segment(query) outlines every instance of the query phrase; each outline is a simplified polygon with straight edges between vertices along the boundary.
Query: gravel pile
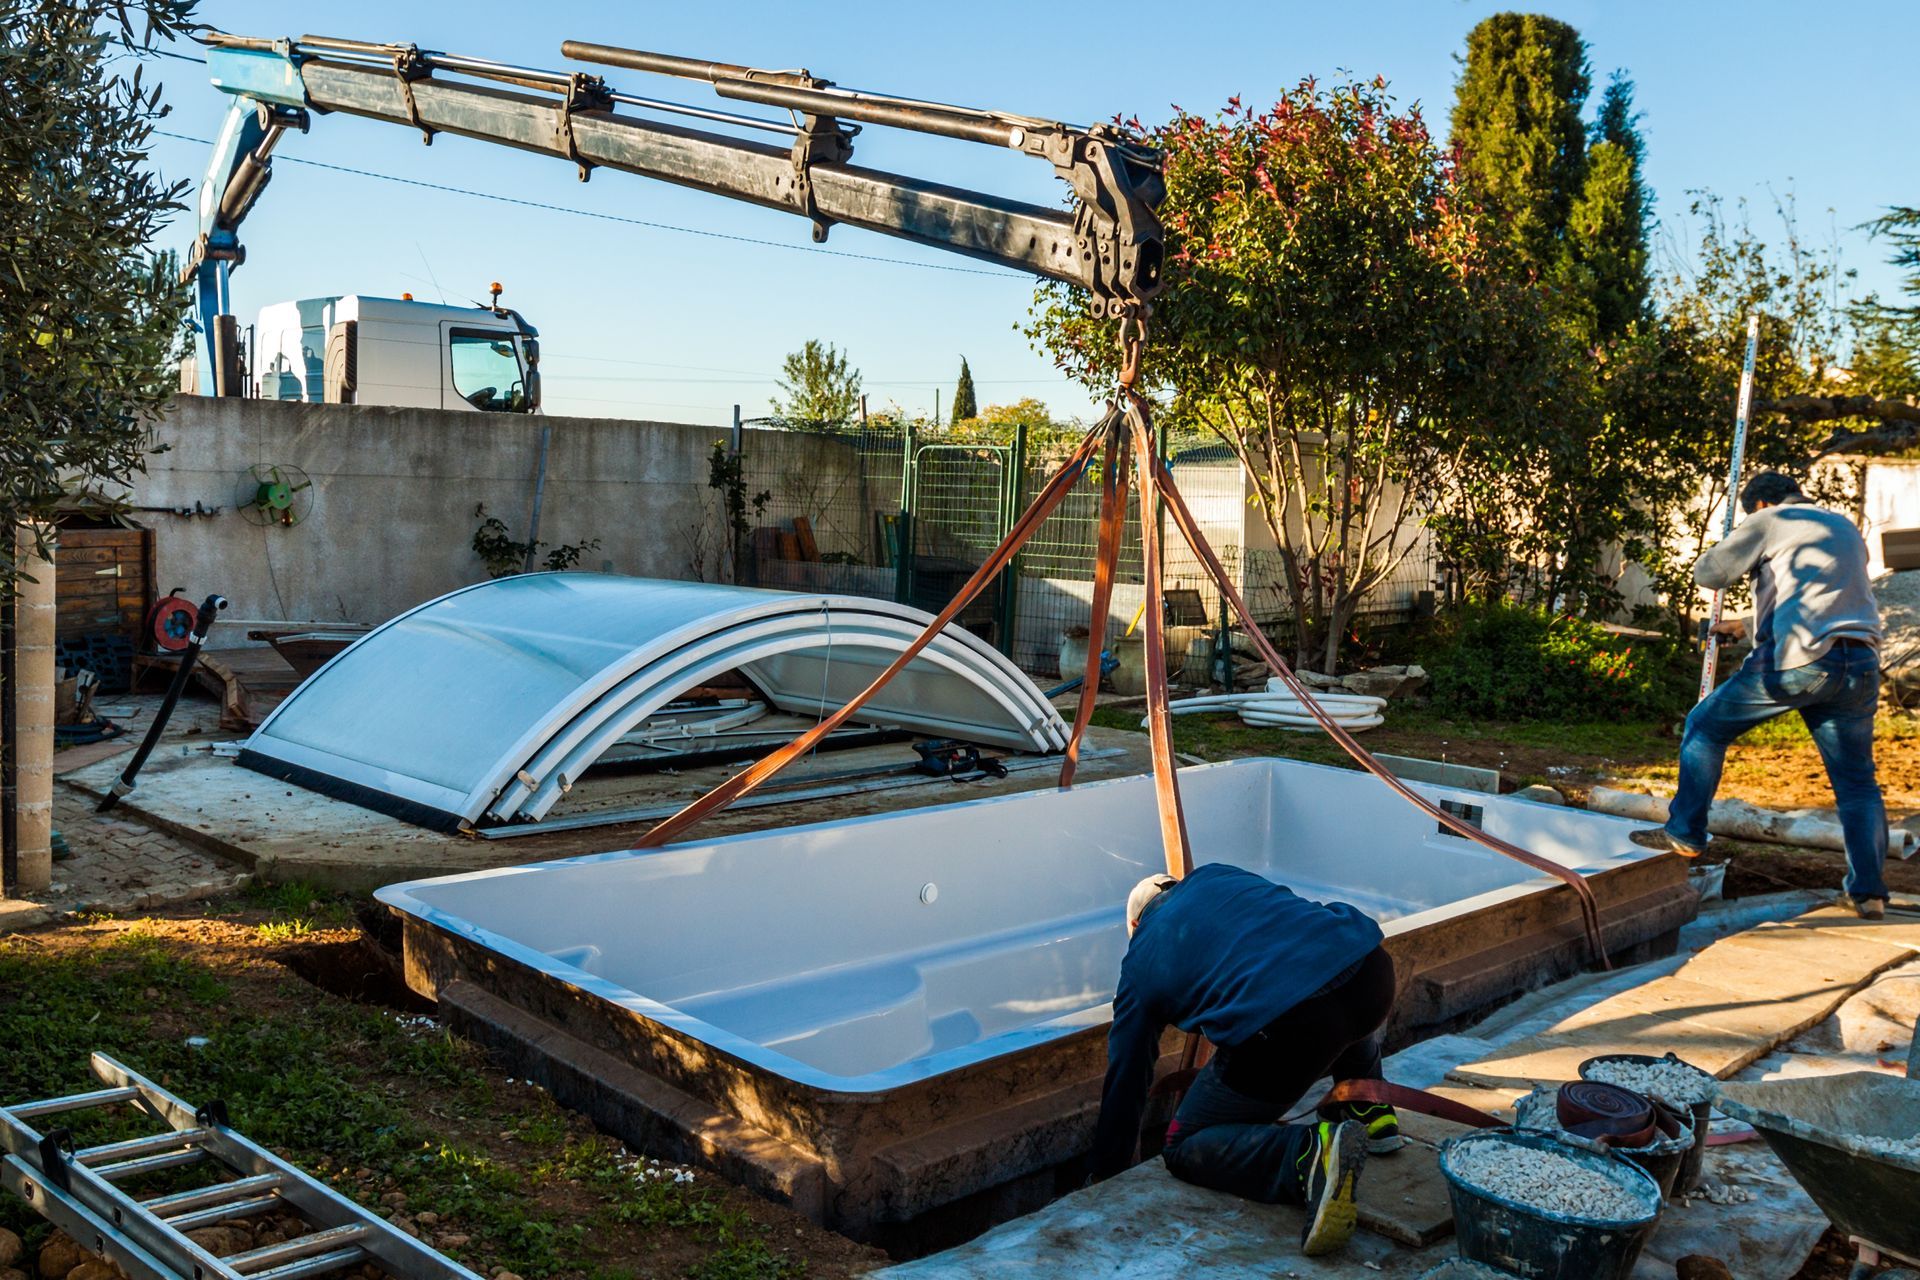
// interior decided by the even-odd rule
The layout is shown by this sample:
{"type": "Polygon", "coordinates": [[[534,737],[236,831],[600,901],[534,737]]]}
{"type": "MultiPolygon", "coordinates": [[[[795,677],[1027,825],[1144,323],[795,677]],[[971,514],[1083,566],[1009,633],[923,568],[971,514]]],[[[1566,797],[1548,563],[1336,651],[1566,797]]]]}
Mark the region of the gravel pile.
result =
{"type": "Polygon", "coordinates": [[[1705,1072],[1684,1063],[1664,1062],[1649,1064],[1611,1060],[1595,1062],[1584,1067],[1582,1074],[1585,1079],[1625,1088],[1683,1109],[1700,1102],[1710,1101],[1717,1093],[1718,1082],[1705,1072]]]}
{"type": "Polygon", "coordinates": [[[1913,1159],[1920,1159],[1920,1135],[1902,1139],[1897,1139],[1874,1135],[1851,1135],[1851,1140],[1860,1147],[1876,1154],[1900,1156],[1913,1159]]]}
{"type": "Polygon", "coordinates": [[[1615,1221],[1643,1219],[1647,1211],[1643,1199],[1630,1193],[1620,1181],[1561,1154],[1503,1142],[1482,1140],[1462,1144],[1448,1154],[1448,1167],[1462,1180],[1478,1190],[1533,1207],[1584,1219],[1615,1221]]]}

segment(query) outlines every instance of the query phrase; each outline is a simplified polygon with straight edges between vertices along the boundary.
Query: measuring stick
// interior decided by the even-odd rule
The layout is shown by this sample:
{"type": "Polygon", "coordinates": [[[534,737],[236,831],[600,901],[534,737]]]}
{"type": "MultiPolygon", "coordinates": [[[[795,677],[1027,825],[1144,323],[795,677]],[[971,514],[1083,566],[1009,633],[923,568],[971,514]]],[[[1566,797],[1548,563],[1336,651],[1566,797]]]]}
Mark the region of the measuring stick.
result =
{"type": "MultiPolygon", "coordinates": [[[[1756,311],[1749,314],[1746,347],[1738,396],[1722,540],[1731,535],[1735,524],[1751,401],[1758,339],[1759,315],[1756,311]]],[[[1724,592],[1716,590],[1711,593],[1707,633],[1705,639],[1699,697],[1702,701],[1713,691],[1716,682],[1719,640],[1712,628],[1722,620],[1724,592]]]]}

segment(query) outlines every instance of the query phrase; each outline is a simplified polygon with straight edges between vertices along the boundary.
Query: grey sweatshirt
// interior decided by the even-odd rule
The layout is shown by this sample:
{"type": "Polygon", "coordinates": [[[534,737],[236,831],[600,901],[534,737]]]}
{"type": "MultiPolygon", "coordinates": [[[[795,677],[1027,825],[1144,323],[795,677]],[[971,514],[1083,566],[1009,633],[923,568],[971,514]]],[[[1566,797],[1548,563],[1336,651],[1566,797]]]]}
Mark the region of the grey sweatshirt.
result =
{"type": "Polygon", "coordinates": [[[1796,498],[1747,516],[1727,538],[1703,554],[1692,572],[1698,585],[1723,591],[1751,573],[1755,601],[1752,663],[1784,671],[1818,661],[1839,638],[1856,639],[1880,647],[1883,626],[1868,575],[1866,546],[1859,532],[1847,518],[1796,498]]]}

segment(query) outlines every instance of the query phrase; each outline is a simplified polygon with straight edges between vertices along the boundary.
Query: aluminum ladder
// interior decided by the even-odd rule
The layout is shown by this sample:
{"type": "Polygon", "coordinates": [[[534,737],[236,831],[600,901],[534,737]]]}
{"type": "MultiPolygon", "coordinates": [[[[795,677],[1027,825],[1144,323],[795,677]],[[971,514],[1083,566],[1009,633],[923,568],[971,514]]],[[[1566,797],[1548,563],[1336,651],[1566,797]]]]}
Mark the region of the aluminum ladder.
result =
{"type": "Polygon", "coordinates": [[[296,1280],[371,1262],[399,1280],[481,1280],[476,1275],[233,1130],[221,1101],[197,1108],[103,1053],[91,1054],[91,1069],[104,1089],[0,1107],[0,1183],[88,1250],[117,1264],[132,1280],[296,1280]],[[168,1127],[152,1135],[75,1150],[65,1129],[40,1133],[28,1123],[47,1116],[129,1104],[168,1127]],[[272,1211],[294,1211],[311,1226],[306,1235],[221,1258],[213,1255],[185,1234],[194,1229],[272,1211]],[[138,1198],[127,1186],[148,1174],[198,1164],[214,1165],[222,1180],[196,1189],[138,1198]]]}

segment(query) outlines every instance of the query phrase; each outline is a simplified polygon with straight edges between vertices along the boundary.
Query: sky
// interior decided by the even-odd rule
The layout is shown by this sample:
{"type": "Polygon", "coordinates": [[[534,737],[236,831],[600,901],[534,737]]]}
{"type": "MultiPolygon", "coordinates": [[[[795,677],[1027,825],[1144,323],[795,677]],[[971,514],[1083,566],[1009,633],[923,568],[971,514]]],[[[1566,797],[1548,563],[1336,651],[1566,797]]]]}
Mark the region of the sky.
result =
{"type": "MultiPolygon", "coordinates": [[[[271,187],[240,231],[248,262],[233,275],[234,308],[244,326],[269,302],[352,292],[458,303],[482,299],[491,280],[541,333],[547,412],[715,424],[766,413],[783,357],[811,337],[837,344],[862,373],[871,405],[924,413],[949,404],[962,355],[969,361],[983,406],[1036,396],[1062,416],[1087,416],[1092,404],[1017,332],[1033,299],[1033,278],[845,226],[816,249],[803,219],[611,170],[580,184],[567,162],[444,135],[425,148],[412,130],[345,116],[315,116],[311,133],[282,140],[271,187]],[[490,193],[513,203],[412,184],[490,193]]],[[[1190,7],[1165,3],[975,0],[964,9],[909,0],[698,4],[420,0],[408,3],[202,0],[200,19],[225,31],[260,36],[334,35],[572,70],[558,46],[571,38],[776,69],[802,66],[843,86],[1081,123],[1134,114],[1151,123],[1178,107],[1211,111],[1233,96],[1268,102],[1304,77],[1384,76],[1398,102],[1419,104],[1442,135],[1468,28],[1506,6],[1479,0],[1267,1],[1190,7]]],[[[1909,0],[1589,0],[1531,6],[1573,24],[1588,41],[1597,92],[1615,67],[1635,80],[1663,248],[1684,247],[1699,226],[1686,215],[1697,189],[1751,202],[1760,231],[1773,238],[1775,199],[1793,194],[1803,235],[1837,244],[1863,290],[1897,287],[1883,250],[1855,228],[1893,204],[1920,205],[1920,133],[1902,92],[1920,36],[1920,6],[1909,0]]],[[[856,142],[855,163],[1053,206],[1066,191],[1043,162],[1014,152],[870,127],[856,142]]],[[[214,138],[228,102],[196,64],[164,58],[155,65],[174,110],[160,128],[195,140],[214,138]]],[[[589,67],[623,92],[733,109],[698,83],[589,67]]],[[[166,177],[198,182],[211,149],[202,142],[160,137],[154,158],[166,177]]],[[[184,252],[194,229],[183,214],[164,239],[184,252]]]]}

